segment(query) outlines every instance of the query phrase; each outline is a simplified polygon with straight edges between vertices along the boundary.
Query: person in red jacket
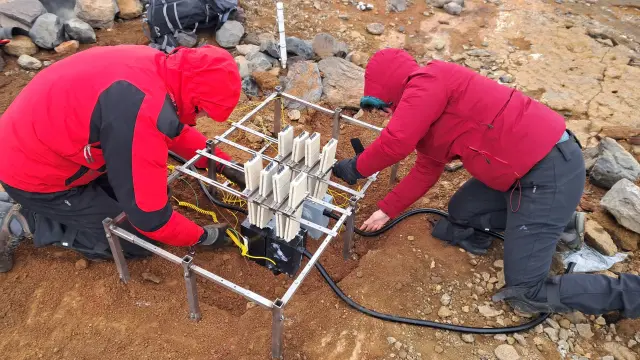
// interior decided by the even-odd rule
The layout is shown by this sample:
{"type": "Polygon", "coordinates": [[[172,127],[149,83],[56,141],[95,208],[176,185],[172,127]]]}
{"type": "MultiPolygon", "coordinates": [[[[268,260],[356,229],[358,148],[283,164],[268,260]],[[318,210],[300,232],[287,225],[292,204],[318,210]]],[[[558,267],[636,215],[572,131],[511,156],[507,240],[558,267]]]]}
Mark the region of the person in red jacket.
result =
{"type": "Polygon", "coordinates": [[[472,177],[452,196],[448,208],[450,217],[439,220],[432,230],[433,236],[477,254],[485,253],[493,240],[476,229],[504,232],[504,267],[506,287],[493,297],[494,301],[505,300],[513,307],[526,313],[579,311],[595,314],[618,310],[628,317],[640,317],[640,297],[634,295],[640,290],[640,277],[622,273],[617,280],[604,275],[574,274],[550,277],[549,272],[556,245],[561,238],[574,247],[580,246],[584,230],[584,214],[575,212],[583,191],[586,174],[580,144],[566,127],[562,116],[519,92],[456,64],[433,60],[421,68],[405,50],[385,49],[376,53],[366,67],[364,95],[361,101],[361,108],[379,109],[392,114],[388,125],[371,145],[354,158],[338,161],[332,172],[350,185],[400,161],[415,150],[417,154],[415,165],[404,179],[378,203],[379,209],[363,223],[361,230],[377,230],[425,194],[438,180],[448,162],[459,158],[472,177]]]}
{"type": "MultiPolygon", "coordinates": [[[[207,138],[194,128],[199,113],[205,113],[216,121],[225,121],[238,103],[241,90],[241,79],[233,57],[226,51],[218,47],[180,48],[168,55],[146,46],[123,45],[110,47],[96,47],[73,55],[40,72],[19,94],[0,119],[0,183],[12,200],[22,206],[21,212],[0,218],[0,225],[6,230],[0,233],[0,272],[10,271],[13,263],[12,253],[19,239],[32,233],[36,247],[54,244],[78,251],[90,259],[111,258],[102,223],[104,219],[125,212],[133,230],[149,239],[175,246],[201,246],[215,247],[228,244],[223,225],[200,226],[173,210],[168,198],[167,167],[168,150],[186,158],[192,157],[197,149],[205,149],[207,138]]],[[[218,164],[218,171],[240,185],[244,182],[242,173],[218,164]]],[[[130,258],[150,254],[138,246],[123,242],[125,255],[130,258]]],[[[227,160],[232,159],[216,147],[216,155],[227,160]]],[[[203,168],[208,164],[204,157],[196,166],[203,168]]]]}

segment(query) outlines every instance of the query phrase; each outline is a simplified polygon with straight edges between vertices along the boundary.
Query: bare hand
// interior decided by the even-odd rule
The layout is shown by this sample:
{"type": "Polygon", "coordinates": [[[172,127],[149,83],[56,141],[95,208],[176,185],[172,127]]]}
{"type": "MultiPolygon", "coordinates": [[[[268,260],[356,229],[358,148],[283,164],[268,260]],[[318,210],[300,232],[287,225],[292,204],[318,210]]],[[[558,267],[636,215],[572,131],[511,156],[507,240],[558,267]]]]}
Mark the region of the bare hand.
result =
{"type": "Polygon", "coordinates": [[[376,231],[383,227],[390,218],[382,210],[378,210],[371,215],[363,224],[360,228],[360,230],[372,232],[370,231],[376,231]]]}

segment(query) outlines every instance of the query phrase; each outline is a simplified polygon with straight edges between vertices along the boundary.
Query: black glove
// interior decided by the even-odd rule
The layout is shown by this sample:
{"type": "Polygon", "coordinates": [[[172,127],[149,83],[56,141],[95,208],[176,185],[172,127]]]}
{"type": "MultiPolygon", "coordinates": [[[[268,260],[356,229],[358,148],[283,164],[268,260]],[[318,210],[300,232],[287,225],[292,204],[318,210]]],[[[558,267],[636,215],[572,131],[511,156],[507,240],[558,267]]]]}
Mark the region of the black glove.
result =
{"type": "Polygon", "coordinates": [[[215,249],[230,246],[234,243],[229,237],[225,235],[228,224],[214,224],[212,225],[208,225],[203,227],[204,231],[205,231],[200,240],[196,245],[200,247],[204,247],[208,249],[215,249]]]}
{"type": "MultiPolygon", "coordinates": [[[[243,191],[246,187],[245,181],[245,177],[243,172],[228,166],[224,166],[223,164],[219,164],[221,168],[218,169],[219,172],[232,182],[238,185],[243,191]]],[[[235,165],[239,165],[236,161],[231,162],[235,165]]]]}
{"type": "Polygon", "coordinates": [[[336,163],[333,167],[332,171],[335,176],[343,180],[350,185],[356,184],[357,180],[364,178],[358,171],[356,166],[358,155],[352,158],[343,160],[336,163]]]}

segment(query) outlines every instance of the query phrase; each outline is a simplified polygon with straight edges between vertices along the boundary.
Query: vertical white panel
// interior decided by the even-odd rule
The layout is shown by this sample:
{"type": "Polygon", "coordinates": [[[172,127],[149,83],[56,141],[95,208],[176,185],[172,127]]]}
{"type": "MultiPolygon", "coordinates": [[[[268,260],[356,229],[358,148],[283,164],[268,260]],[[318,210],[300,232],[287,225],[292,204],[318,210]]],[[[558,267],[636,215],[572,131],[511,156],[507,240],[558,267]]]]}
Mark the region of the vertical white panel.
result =
{"type": "Polygon", "coordinates": [[[294,162],[300,162],[305,156],[305,145],[306,141],[309,137],[309,133],[305,131],[300,134],[294,138],[293,144],[292,157],[294,162]]]}
{"type": "Polygon", "coordinates": [[[293,126],[287,125],[278,135],[278,154],[283,158],[289,155],[292,151],[294,135],[293,126]]]}

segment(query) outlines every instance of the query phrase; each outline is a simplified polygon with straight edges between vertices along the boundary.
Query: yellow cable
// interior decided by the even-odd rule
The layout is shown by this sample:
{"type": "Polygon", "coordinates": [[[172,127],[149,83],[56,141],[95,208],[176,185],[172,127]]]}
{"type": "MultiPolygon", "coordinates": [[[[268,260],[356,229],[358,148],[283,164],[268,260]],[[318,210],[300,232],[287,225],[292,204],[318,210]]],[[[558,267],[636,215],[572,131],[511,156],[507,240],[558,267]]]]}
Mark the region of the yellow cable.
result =
{"type": "MultiPolygon", "coordinates": [[[[275,261],[271,259],[264,257],[253,256],[248,254],[248,247],[239,240],[240,234],[236,230],[231,228],[227,228],[226,233],[232,240],[236,246],[238,246],[241,250],[241,256],[246,257],[253,259],[267,260],[276,265],[275,261]]],[[[176,197],[171,197],[176,201],[177,201],[179,206],[185,207],[193,210],[199,213],[212,216],[214,223],[218,223],[217,217],[215,212],[202,209],[192,204],[178,200],[176,197]]]]}

